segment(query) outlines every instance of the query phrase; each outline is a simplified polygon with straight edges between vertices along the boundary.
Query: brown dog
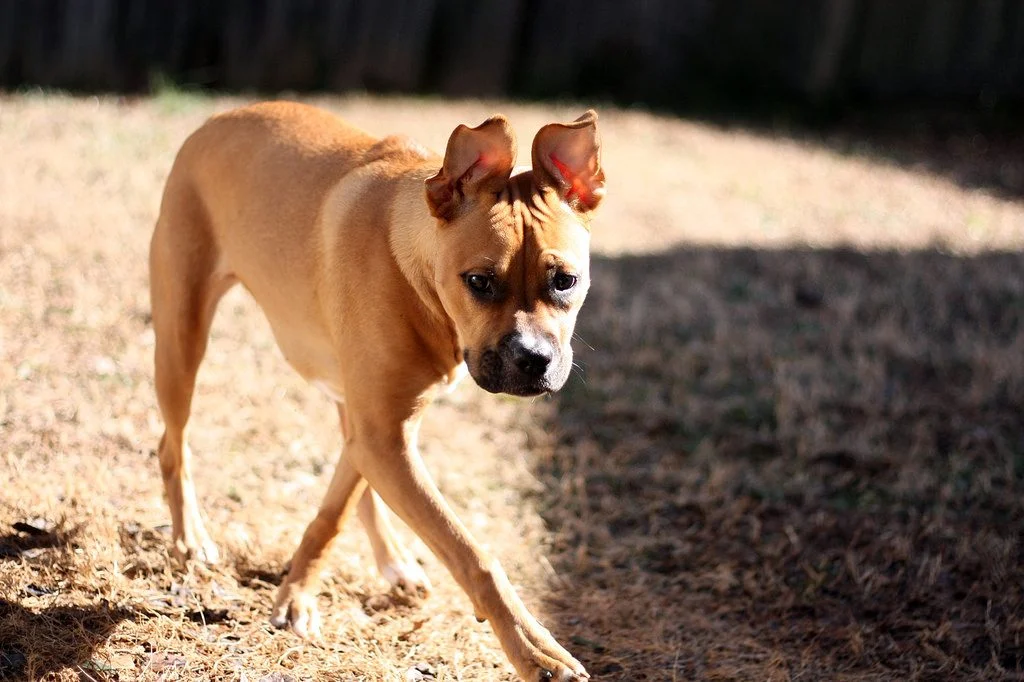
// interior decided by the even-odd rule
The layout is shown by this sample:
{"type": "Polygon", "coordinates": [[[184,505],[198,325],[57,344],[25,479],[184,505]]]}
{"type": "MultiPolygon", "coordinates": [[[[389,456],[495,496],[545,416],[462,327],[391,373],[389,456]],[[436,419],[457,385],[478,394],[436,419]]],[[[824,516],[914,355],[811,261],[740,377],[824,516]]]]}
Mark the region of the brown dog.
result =
{"type": "Polygon", "coordinates": [[[324,551],[357,506],[384,577],[411,589],[427,589],[426,576],[392,532],[387,507],[395,510],[438,556],[469,596],[479,618],[489,620],[511,662],[524,679],[580,680],[588,673],[524,607],[499,564],[479,547],[440,495],[417,452],[416,435],[424,409],[438,389],[455,382],[464,366],[484,390],[529,396],[559,389],[567,379],[573,358],[569,340],[589,283],[589,216],[605,193],[595,114],[589,111],[573,123],[545,125],[534,138],[531,170],[512,175],[516,146],[508,121],[497,115],[475,128],[459,126],[451,135],[443,161],[400,136],[378,140],[315,107],[270,102],[215,116],[184,142],[168,178],[150,252],[156,391],[166,428],[159,452],[177,554],[211,562],[218,558],[198,512],[185,437],[195,379],[218,300],[235,282],[242,282],[261,307],[289,364],[337,401],[345,446],[324,501],[301,541],[274,604],[272,622],[305,637],[319,637],[318,574],[324,551]]]}

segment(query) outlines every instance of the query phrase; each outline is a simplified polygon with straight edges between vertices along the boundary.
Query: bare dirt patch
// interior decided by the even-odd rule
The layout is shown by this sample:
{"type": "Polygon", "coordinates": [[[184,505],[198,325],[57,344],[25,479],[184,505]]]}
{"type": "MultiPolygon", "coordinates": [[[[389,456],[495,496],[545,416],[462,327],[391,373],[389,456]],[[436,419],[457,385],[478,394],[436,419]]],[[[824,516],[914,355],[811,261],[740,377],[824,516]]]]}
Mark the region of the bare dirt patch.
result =
{"type": "MultiPolygon", "coordinates": [[[[601,113],[610,186],[608,204],[595,225],[594,289],[581,317],[577,350],[583,370],[559,396],[535,401],[502,400],[465,385],[430,412],[423,431],[423,451],[443,490],[469,525],[502,560],[524,597],[599,680],[732,679],[1021,679],[1024,666],[1024,505],[1024,206],[938,176],[802,140],[727,130],[637,112],[608,110],[601,113]]],[[[177,679],[514,680],[493,637],[440,566],[413,538],[436,590],[418,604],[386,591],[357,527],[338,539],[321,599],[328,643],[313,648],[265,623],[275,584],[326,486],[338,447],[334,410],[285,366],[257,309],[237,290],[223,301],[201,377],[191,436],[201,503],[226,557],[222,567],[181,571],[167,558],[167,515],[153,451],[161,429],[153,395],[145,254],[163,180],[181,140],[210,113],[239,103],[171,93],[149,101],[8,95],[0,100],[0,511],[0,675],[15,679],[177,679]]],[[[319,101],[376,133],[404,131],[437,150],[455,125],[505,110],[520,133],[521,160],[541,123],[576,116],[581,108],[350,97],[319,101]]]]}

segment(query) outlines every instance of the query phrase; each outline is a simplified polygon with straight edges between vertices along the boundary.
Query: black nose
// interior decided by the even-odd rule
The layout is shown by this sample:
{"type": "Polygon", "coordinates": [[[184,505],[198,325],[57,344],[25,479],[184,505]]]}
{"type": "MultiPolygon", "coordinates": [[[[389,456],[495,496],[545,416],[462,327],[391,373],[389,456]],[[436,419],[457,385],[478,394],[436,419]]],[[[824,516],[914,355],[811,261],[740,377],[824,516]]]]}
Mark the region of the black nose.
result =
{"type": "Polygon", "coordinates": [[[528,350],[521,347],[512,351],[512,360],[518,370],[531,379],[536,379],[544,376],[544,373],[548,371],[548,366],[551,365],[551,354],[538,350],[528,350]]]}
{"type": "Polygon", "coordinates": [[[501,344],[506,362],[517,370],[525,379],[532,380],[542,379],[547,371],[555,354],[555,349],[551,342],[543,336],[531,334],[510,334],[503,339],[501,344]]]}

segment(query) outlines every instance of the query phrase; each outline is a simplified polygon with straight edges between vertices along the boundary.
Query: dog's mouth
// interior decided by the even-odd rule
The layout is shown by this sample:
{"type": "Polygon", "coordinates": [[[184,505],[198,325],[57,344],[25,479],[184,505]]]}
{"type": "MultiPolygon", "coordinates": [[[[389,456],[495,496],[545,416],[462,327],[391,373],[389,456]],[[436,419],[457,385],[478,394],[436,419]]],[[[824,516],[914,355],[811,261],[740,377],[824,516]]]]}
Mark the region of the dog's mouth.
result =
{"type": "Polygon", "coordinates": [[[559,390],[565,383],[568,373],[562,371],[562,356],[545,364],[545,367],[531,366],[529,362],[515,362],[503,356],[499,350],[490,349],[475,351],[464,349],[463,355],[471,376],[480,387],[491,393],[502,393],[522,397],[532,397],[559,390]]]}

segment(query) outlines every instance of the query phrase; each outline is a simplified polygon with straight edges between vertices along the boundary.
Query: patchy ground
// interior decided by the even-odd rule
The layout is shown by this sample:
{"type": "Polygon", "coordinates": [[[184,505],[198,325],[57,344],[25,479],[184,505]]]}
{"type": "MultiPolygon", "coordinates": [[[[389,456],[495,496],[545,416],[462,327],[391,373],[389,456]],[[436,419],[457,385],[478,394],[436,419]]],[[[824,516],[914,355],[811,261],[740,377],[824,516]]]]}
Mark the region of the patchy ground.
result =
{"type": "MultiPolygon", "coordinates": [[[[524,402],[489,395],[466,383],[427,416],[423,452],[452,505],[502,560],[525,599],[599,680],[1024,680],[1024,206],[1004,189],[1022,174],[1019,160],[1001,160],[999,192],[887,161],[868,145],[724,129],[636,112],[601,110],[610,198],[595,226],[594,286],[578,327],[580,372],[560,395],[524,402]]],[[[153,394],[145,253],[164,178],[179,144],[208,114],[239,102],[169,93],[155,99],[126,101],[35,95],[0,99],[0,678],[83,680],[514,680],[496,642],[436,560],[415,542],[436,589],[422,604],[405,601],[374,574],[367,542],[355,524],[336,543],[322,596],[327,644],[313,648],[265,623],[276,582],[325,488],[339,443],[333,409],[286,368],[258,311],[239,290],[224,299],[200,379],[191,437],[201,502],[226,557],[221,567],[180,572],[167,557],[167,519],[154,452],[161,428],[153,394]]],[[[457,122],[476,123],[497,109],[511,115],[526,160],[533,131],[549,120],[573,118],[583,108],[347,97],[320,101],[374,132],[405,131],[437,150],[457,122]]]]}

